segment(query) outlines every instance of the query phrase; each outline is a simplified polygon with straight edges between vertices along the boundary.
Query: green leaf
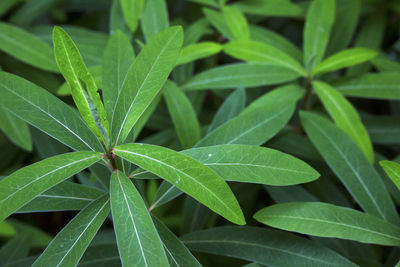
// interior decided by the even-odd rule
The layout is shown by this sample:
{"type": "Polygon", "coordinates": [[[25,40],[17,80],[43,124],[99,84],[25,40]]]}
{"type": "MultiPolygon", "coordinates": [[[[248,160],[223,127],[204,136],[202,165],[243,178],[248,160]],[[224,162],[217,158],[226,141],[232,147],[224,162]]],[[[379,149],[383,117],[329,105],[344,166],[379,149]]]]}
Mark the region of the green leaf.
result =
{"type": "Polygon", "coordinates": [[[164,180],[159,187],[153,200],[152,204],[149,208],[150,211],[174,199],[182,194],[183,192],[170,183],[164,180]]]}
{"type": "Polygon", "coordinates": [[[313,75],[339,70],[339,69],[348,67],[362,63],[371,60],[377,56],[377,52],[371,49],[366,48],[362,48],[354,48],[343,50],[335,54],[324,60],[315,66],[313,70],[313,75]]]}
{"type": "Polygon", "coordinates": [[[187,27],[184,32],[184,46],[188,45],[193,44],[197,42],[201,39],[201,37],[207,34],[211,34],[212,32],[210,28],[209,24],[206,18],[202,18],[194,22],[187,27]]]}
{"type": "Polygon", "coordinates": [[[356,266],[341,255],[327,248],[305,238],[292,234],[269,229],[254,227],[247,227],[225,226],[190,233],[181,237],[182,241],[189,249],[201,252],[237,258],[258,263],[267,266],[356,266]]]}
{"type": "Polygon", "coordinates": [[[222,50],[222,46],[220,44],[213,42],[199,42],[201,43],[192,44],[187,46],[182,49],[179,57],[177,60],[176,65],[180,65],[184,64],[200,59],[205,58],[218,53],[222,50]]]}
{"type": "Polygon", "coordinates": [[[200,140],[201,136],[201,130],[199,122],[195,111],[190,101],[187,97],[184,92],[173,83],[168,80],[165,85],[164,98],[166,101],[167,107],[174,124],[182,148],[185,149],[192,147],[200,140]]]}
{"type": "Polygon", "coordinates": [[[86,123],[97,136],[107,144],[108,142],[108,123],[101,98],[97,91],[98,89],[94,80],[87,68],[80,54],[78,49],[73,41],[65,31],[62,28],[55,26],[53,32],[54,51],[58,67],[71,88],[71,92],[77,107],[86,123]]]}
{"type": "MultiPolygon", "coordinates": [[[[102,79],[102,66],[100,65],[96,66],[93,66],[88,68],[88,70],[92,76],[96,84],[99,88],[103,88],[102,79]]],[[[65,81],[62,85],[58,87],[57,91],[57,95],[60,96],[64,96],[71,95],[71,89],[68,83],[68,82],[65,81]]]]}
{"type": "Polygon", "coordinates": [[[359,20],[362,0],[336,0],[336,15],[335,22],[331,31],[331,36],[328,45],[327,50],[327,54],[330,55],[334,53],[342,50],[346,48],[351,41],[353,37],[359,20]]]}
{"type": "Polygon", "coordinates": [[[65,181],[57,185],[42,193],[21,208],[16,212],[42,212],[55,211],[76,210],[80,210],[104,194],[104,192],[95,188],[79,184],[69,182],[65,181]]]}
{"type": "Polygon", "coordinates": [[[27,151],[32,151],[32,142],[30,133],[28,125],[22,120],[14,115],[6,109],[0,105],[0,128],[3,133],[15,144],[27,151]]]}
{"type": "Polygon", "coordinates": [[[172,69],[180,52],[183,40],[183,32],[181,27],[170,27],[155,35],[142,50],[130,68],[127,74],[121,90],[116,102],[116,105],[111,122],[112,140],[114,145],[124,141],[133,127],[150,105],[161,89],[172,69]]]}
{"type": "Polygon", "coordinates": [[[145,1],[143,0],[120,0],[120,2],[123,14],[126,22],[132,32],[135,32],[136,28],[137,28],[140,16],[141,16],[145,1]]]}
{"type": "Polygon", "coordinates": [[[267,16],[270,17],[274,16],[281,17],[299,17],[303,16],[303,11],[301,7],[295,3],[293,3],[289,0],[276,0],[272,1],[254,0],[247,0],[245,1],[241,1],[235,2],[234,6],[235,6],[245,13],[247,14],[267,16]]]}
{"type": "Polygon", "coordinates": [[[269,206],[257,212],[253,217],[258,221],[270,226],[281,229],[306,234],[323,237],[330,237],[346,239],[367,243],[394,246],[400,246],[400,228],[371,215],[363,213],[359,211],[330,204],[318,202],[294,202],[269,206]]]}
{"type": "Polygon", "coordinates": [[[202,266],[197,260],[184,245],[180,240],[173,232],[168,229],[168,227],[163,224],[160,220],[153,216],[152,218],[154,223],[161,238],[164,247],[167,254],[170,266],[194,266],[198,267],[202,266]]]}
{"type": "Polygon", "coordinates": [[[207,134],[208,134],[226,122],[235,117],[245,108],[246,100],[246,92],[244,88],[237,89],[228,96],[218,110],[208,128],[207,129],[207,134]]]}
{"type": "Polygon", "coordinates": [[[244,41],[232,41],[224,45],[224,52],[233,57],[249,62],[267,63],[273,65],[284,67],[298,73],[300,75],[305,76],[306,72],[299,62],[288,55],[284,52],[268,44],[255,41],[246,40],[244,41]]]}
{"type": "Polygon", "coordinates": [[[304,162],[294,157],[276,150],[263,147],[244,145],[217,145],[191,149],[180,152],[199,161],[212,169],[227,181],[232,181],[284,186],[309,182],[313,181],[319,177],[319,173],[304,162]]]}
{"type": "Polygon", "coordinates": [[[202,139],[196,145],[197,147],[224,144],[241,144],[260,145],[266,142],[282,129],[291,117],[294,112],[296,102],[304,93],[303,89],[296,85],[288,85],[276,89],[262,96],[254,101],[237,116],[217,128],[202,139]]]}
{"type": "MultiPolygon", "coordinates": [[[[93,244],[96,239],[97,235],[90,245],[90,246],[85,252],[82,258],[79,262],[77,266],[93,267],[106,266],[111,266],[116,267],[121,266],[120,258],[118,254],[118,250],[115,244],[105,244],[95,245],[93,244]]],[[[111,232],[112,236],[115,234],[111,232]]],[[[102,232],[100,230],[99,234],[102,232]]],[[[115,243],[115,239],[114,242],[115,243]]]]}
{"type": "Polygon", "coordinates": [[[84,169],[98,161],[102,158],[102,154],[95,152],[73,152],[49,158],[33,164],[17,171],[0,181],[0,221],[2,221],[11,214],[20,208],[25,204],[43,192],[84,169]]]}
{"type": "Polygon", "coordinates": [[[248,23],[245,16],[243,14],[239,9],[233,6],[224,6],[222,9],[222,14],[226,23],[234,37],[234,39],[241,40],[246,40],[250,38],[250,35],[248,23]]]}
{"type": "Polygon", "coordinates": [[[374,161],[374,153],[370,138],[364,125],[363,124],[357,111],[347,99],[342,94],[325,83],[316,81],[318,82],[313,82],[313,87],[318,96],[321,100],[324,106],[339,128],[349,135],[354,142],[363,152],[372,164],[374,161]]]}
{"type": "Polygon", "coordinates": [[[169,149],[153,145],[137,144],[127,144],[119,146],[114,149],[115,154],[153,173],[166,180],[222,216],[236,224],[243,225],[245,221],[239,205],[228,185],[224,182],[222,178],[209,168],[197,161],[189,157],[169,149]]]}
{"type": "Polygon", "coordinates": [[[400,221],[392,201],[379,175],[365,156],[355,143],[351,140],[349,136],[338,128],[328,120],[318,115],[308,112],[303,112],[300,114],[302,123],[307,134],[328,165],[346,187],[353,197],[360,205],[364,210],[372,215],[382,218],[392,223],[396,224],[400,221]]]}
{"type": "Polygon", "coordinates": [[[389,116],[383,115],[375,116],[369,115],[362,118],[365,125],[370,136],[371,140],[374,144],[396,144],[400,143],[400,139],[398,138],[400,135],[400,116],[389,116]]]}
{"type": "Polygon", "coordinates": [[[19,2],[22,0],[4,0],[0,2],[0,16],[4,15],[4,14],[19,2]]]}
{"type": "Polygon", "coordinates": [[[104,195],[96,200],[86,207],[73,218],[57,235],[51,242],[46,249],[36,261],[34,262],[33,267],[44,266],[76,266],[87,248],[108,215],[110,210],[109,197],[108,195],[104,195]]]}
{"type": "Polygon", "coordinates": [[[30,33],[18,27],[5,23],[0,23],[0,50],[11,55],[16,58],[26,63],[41,69],[53,72],[59,72],[55,61],[53,52],[50,46],[42,41],[38,38],[30,33]]]}
{"type": "Polygon", "coordinates": [[[382,73],[366,74],[346,81],[340,82],[334,84],[336,89],[346,96],[366,98],[379,99],[387,99],[400,100],[400,76],[398,72],[384,72],[382,73]]]}
{"type": "Polygon", "coordinates": [[[205,71],[198,74],[181,86],[187,90],[228,89],[242,87],[256,87],[266,85],[271,85],[278,84],[294,80],[301,76],[296,72],[288,70],[287,68],[275,65],[262,63],[236,63],[234,64],[223,65],[205,71]]]}
{"type": "Polygon", "coordinates": [[[262,42],[281,50],[283,52],[290,56],[298,62],[302,62],[303,58],[303,55],[301,50],[293,44],[287,39],[279,34],[262,27],[258,26],[254,26],[250,26],[250,31],[251,39],[255,41],[262,42]]]}
{"type": "Polygon", "coordinates": [[[379,162],[379,163],[393,182],[398,188],[400,191],[400,164],[399,164],[395,162],[386,160],[383,160],[379,162]]]}
{"type": "Polygon", "coordinates": [[[319,63],[324,56],[327,45],[329,40],[330,34],[331,29],[335,19],[335,0],[313,0],[308,10],[303,36],[304,54],[304,63],[309,71],[311,71],[315,65],[319,63]]]}
{"type": "Polygon", "coordinates": [[[4,72],[0,72],[0,104],[23,120],[32,125],[56,139],[75,150],[92,150],[103,151],[104,149],[98,139],[83,121],[78,114],[69,106],[45,90],[15,75],[4,72]]]}
{"type": "Polygon", "coordinates": [[[20,259],[25,257],[28,256],[29,251],[30,249],[29,236],[26,232],[22,232],[14,237],[0,248],[0,265],[3,266],[8,266],[13,262],[20,259]]]}
{"type": "Polygon", "coordinates": [[[135,58],[134,51],[129,38],[121,31],[117,30],[110,38],[107,44],[104,54],[102,68],[102,94],[108,121],[112,121],[112,114],[113,114],[118,96],[121,90],[128,71],[132,64],[135,58]]]}
{"type": "Polygon", "coordinates": [[[143,12],[141,19],[141,25],[146,41],[148,41],[155,35],[159,32],[169,27],[169,23],[167,6],[165,0],[146,0],[145,6],[143,12]]]}
{"type": "Polygon", "coordinates": [[[214,10],[207,8],[203,8],[202,10],[204,14],[207,19],[218,31],[221,34],[226,38],[230,40],[234,40],[235,38],[224,18],[223,14],[214,10]]]}
{"type": "Polygon", "coordinates": [[[5,221],[1,221],[3,222],[0,222],[0,237],[4,238],[5,237],[11,237],[15,235],[16,234],[16,230],[15,229],[12,225],[5,221]]]}
{"type": "Polygon", "coordinates": [[[117,171],[112,174],[110,185],[110,189],[111,207],[114,224],[114,229],[116,234],[119,252],[123,266],[163,266],[168,265],[168,261],[163,249],[162,244],[150,215],[140,194],[132,183],[122,172],[117,171]]]}

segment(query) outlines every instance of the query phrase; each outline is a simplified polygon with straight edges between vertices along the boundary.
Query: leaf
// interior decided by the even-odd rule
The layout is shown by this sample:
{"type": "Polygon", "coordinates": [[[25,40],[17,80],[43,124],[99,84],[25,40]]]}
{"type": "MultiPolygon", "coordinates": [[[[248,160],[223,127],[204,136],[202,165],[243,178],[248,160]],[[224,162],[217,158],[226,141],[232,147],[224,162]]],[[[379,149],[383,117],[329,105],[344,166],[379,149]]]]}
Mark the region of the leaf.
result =
{"type": "Polygon", "coordinates": [[[397,224],[399,219],[393,203],[381,179],[381,178],[362,152],[348,136],[328,120],[318,115],[307,112],[300,113],[302,123],[307,134],[328,165],[346,187],[353,197],[367,213],[384,219],[390,222],[397,224]]]}
{"type": "Polygon", "coordinates": [[[371,73],[360,76],[346,81],[340,82],[334,84],[336,89],[346,96],[366,98],[379,99],[385,99],[400,100],[400,77],[398,72],[385,72],[381,73],[371,73]]]}
{"type": "Polygon", "coordinates": [[[153,173],[166,180],[222,216],[236,224],[243,225],[245,221],[239,205],[235,197],[229,187],[220,176],[210,169],[199,162],[189,157],[169,149],[153,145],[137,144],[127,144],[119,146],[114,149],[115,154],[153,173]]]}
{"type": "Polygon", "coordinates": [[[118,96],[121,90],[128,71],[134,61],[135,57],[134,50],[128,37],[121,31],[119,29],[113,33],[108,42],[104,54],[102,68],[102,94],[108,121],[112,121],[112,116],[118,96]]]}
{"type": "Polygon", "coordinates": [[[141,19],[141,25],[146,41],[148,41],[155,35],[159,32],[169,27],[169,23],[167,6],[165,0],[147,0],[145,5],[141,19]]]}
{"type": "Polygon", "coordinates": [[[101,98],[97,91],[98,89],[93,78],[85,65],[77,47],[67,33],[62,28],[55,26],[53,32],[54,52],[59,69],[70,86],[72,95],[74,99],[75,103],[83,118],[90,128],[97,136],[107,144],[108,142],[108,123],[101,98]]]}
{"type": "Polygon", "coordinates": [[[44,70],[54,72],[58,72],[58,70],[51,47],[32,34],[18,27],[6,23],[0,22],[0,50],[11,55],[16,58],[28,64],[44,70]]]}
{"type": "Polygon", "coordinates": [[[98,139],[83,121],[77,113],[66,104],[45,90],[15,75],[4,72],[0,72],[0,104],[7,109],[20,118],[56,139],[75,150],[94,150],[103,151],[104,149],[98,139]]]}
{"type": "Polygon", "coordinates": [[[311,71],[314,67],[317,64],[321,61],[324,56],[327,45],[329,40],[331,29],[333,25],[335,18],[335,0],[313,0],[308,10],[306,20],[303,36],[304,62],[307,70],[311,71]]]}
{"type": "Polygon", "coordinates": [[[244,41],[232,41],[224,45],[224,52],[233,57],[249,62],[266,63],[286,68],[298,73],[299,75],[303,76],[307,75],[304,69],[299,62],[288,55],[284,52],[268,44],[255,41],[246,40],[244,41]]]}
{"type": "Polygon", "coordinates": [[[365,243],[395,246],[400,246],[400,228],[371,215],[363,213],[359,211],[330,204],[318,202],[295,202],[273,205],[259,211],[253,216],[256,220],[270,226],[281,229],[306,234],[323,237],[332,237],[352,240],[365,243]]]}
{"type": "Polygon", "coordinates": [[[379,162],[380,166],[384,169],[387,174],[398,188],[400,191],[400,164],[399,164],[395,162],[386,160],[383,160],[379,162]]]}
{"type": "Polygon", "coordinates": [[[80,210],[104,194],[104,191],[99,190],[88,186],[83,185],[65,181],[57,185],[42,193],[21,208],[16,212],[42,212],[55,211],[76,210],[80,210]]]}
{"type": "Polygon", "coordinates": [[[210,26],[206,18],[202,18],[198,20],[187,26],[189,27],[185,28],[184,35],[184,44],[185,46],[196,43],[197,42],[201,39],[201,37],[207,34],[211,34],[212,32],[210,28],[210,26]]]}
{"type": "MultiPolygon", "coordinates": [[[[93,245],[93,243],[97,236],[97,234],[95,238],[91,243],[89,248],[85,252],[82,258],[79,262],[77,266],[93,267],[106,266],[121,266],[121,263],[116,244],[109,245],[111,244],[93,245]]],[[[100,231],[98,234],[102,232],[100,231]]],[[[110,233],[113,234],[115,233],[110,233]]]]}
{"type": "Polygon", "coordinates": [[[280,17],[299,17],[303,16],[303,11],[301,7],[297,4],[293,3],[289,0],[276,0],[272,1],[254,0],[247,0],[245,1],[235,2],[234,6],[238,8],[246,14],[259,15],[271,17],[275,16],[280,17]]]}
{"type": "Polygon", "coordinates": [[[149,208],[150,212],[151,211],[157,207],[167,203],[172,200],[181,195],[183,192],[170,183],[164,180],[161,184],[158,189],[151,205],[149,208]]]}
{"type": "Polygon", "coordinates": [[[288,233],[269,229],[254,227],[248,227],[224,226],[190,233],[181,237],[182,242],[190,249],[201,252],[232,257],[258,263],[268,266],[356,266],[341,255],[323,246],[321,246],[303,237],[288,233]]]}
{"type": "Polygon", "coordinates": [[[0,250],[0,265],[3,266],[7,266],[13,262],[20,259],[25,257],[28,256],[29,250],[30,250],[29,235],[26,233],[22,232],[14,237],[9,241],[2,246],[0,250]]]}
{"type": "Polygon", "coordinates": [[[120,0],[120,2],[123,14],[126,22],[132,32],[136,32],[135,31],[138,25],[139,19],[141,15],[144,5],[145,0],[120,0]]]}
{"type": "Polygon", "coordinates": [[[12,225],[5,221],[1,221],[3,222],[0,222],[0,237],[4,238],[4,237],[6,238],[14,236],[16,233],[16,231],[12,225]]]}
{"type": "Polygon", "coordinates": [[[32,267],[43,266],[76,266],[87,248],[108,215],[110,210],[109,197],[108,195],[104,195],[93,202],[76,215],[57,235],[51,242],[37,260],[33,263],[32,267]]]}
{"type": "Polygon", "coordinates": [[[222,7],[222,14],[226,23],[234,37],[234,39],[241,40],[246,40],[250,38],[249,26],[248,25],[246,18],[240,10],[234,6],[226,6],[222,7]]]}
{"type": "Polygon", "coordinates": [[[303,95],[304,90],[296,85],[288,85],[276,89],[262,96],[254,101],[237,116],[217,128],[198,142],[196,145],[197,147],[224,144],[239,144],[260,145],[266,142],[282,129],[291,117],[294,111],[296,101],[303,95]]]}
{"type": "Polygon", "coordinates": [[[176,65],[180,65],[184,64],[200,59],[205,58],[218,53],[222,50],[222,46],[220,44],[212,42],[199,42],[201,43],[192,44],[187,46],[182,49],[179,57],[177,60],[176,65]]]}
{"type": "Polygon", "coordinates": [[[114,224],[114,229],[116,234],[119,252],[123,266],[163,266],[168,265],[168,261],[163,249],[162,244],[150,215],[140,194],[132,183],[122,172],[117,171],[112,174],[110,185],[110,189],[111,207],[114,224]]]}
{"type": "Polygon", "coordinates": [[[335,54],[324,60],[315,66],[313,70],[313,75],[335,71],[344,68],[359,64],[371,60],[377,56],[377,52],[371,49],[357,47],[359,48],[354,48],[343,50],[335,54]]]}
{"type": "Polygon", "coordinates": [[[186,150],[180,152],[195,159],[212,169],[227,181],[231,181],[252,183],[256,183],[282,186],[310,182],[318,178],[319,174],[306,163],[294,157],[275,150],[263,147],[244,145],[218,145],[186,150]]]}
{"type": "Polygon", "coordinates": [[[236,116],[245,108],[246,96],[246,92],[244,88],[238,88],[228,96],[218,110],[208,128],[207,129],[207,134],[208,134],[223,124],[236,116]]]}
{"type": "Polygon", "coordinates": [[[282,67],[271,64],[259,63],[237,63],[233,64],[223,65],[202,72],[196,75],[184,84],[182,86],[184,89],[192,91],[193,90],[224,89],[228,89],[240,87],[254,87],[278,84],[294,80],[301,76],[297,73],[289,70],[285,67],[282,67]]]}
{"type": "Polygon", "coordinates": [[[262,27],[258,26],[253,26],[253,24],[250,28],[251,41],[252,40],[265,43],[278,49],[290,56],[298,62],[302,62],[303,59],[303,55],[301,50],[293,44],[287,39],[279,34],[262,27]]]}
{"type": "Polygon", "coordinates": [[[43,192],[84,169],[98,161],[102,158],[102,154],[95,152],[73,152],[52,157],[33,164],[17,171],[0,181],[0,221],[2,221],[11,214],[20,208],[25,204],[43,192]]]}
{"type": "Polygon", "coordinates": [[[122,31],[123,32],[127,35],[128,35],[132,34],[126,23],[123,14],[120,0],[112,0],[112,2],[110,10],[110,14],[109,29],[110,33],[112,33],[118,30],[122,31]]]}
{"type": "Polygon", "coordinates": [[[27,151],[32,151],[32,142],[31,137],[28,126],[25,122],[8,111],[4,107],[0,106],[0,128],[3,133],[15,144],[27,151]]]}
{"type": "Polygon", "coordinates": [[[111,122],[112,140],[115,145],[124,141],[133,127],[150,105],[161,89],[172,69],[179,54],[183,39],[183,32],[181,27],[170,27],[155,35],[142,50],[130,68],[127,74],[121,90],[116,102],[113,115],[111,122]]]}
{"type": "Polygon", "coordinates": [[[350,136],[356,145],[360,148],[371,163],[374,163],[374,153],[370,138],[364,125],[363,124],[357,111],[347,99],[342,94],[325,83],[316,81],[318,82],[313,82],[313,87],[318,96],[321,100],[324,106],[339,128],[350,136]]]}
{"type": "Polygon", "coordinates": [[[362,0],[336,0],[336,15],[335,22],[332,28],[331,32],[331,36],[328,45],[327,50],[327,54],[330,55],[344,49],[348,46],[352,39],[358,23],[360,16],[361,4],[362,0]]]}
{"type": "MultiPolygon", "coordinates": [[[[96,84],[99,88],[103,88],[102,79],[102,66],[100,65],[96,66],[93,66],[88,68],[88,70],[92,76],[96,84]]],[[[57,91],[57,95],[60,96],[64,96],[71,95],[71,89],[68,83],[68,82],[65,81],[62,85],[58,87],[57,91]]],[[[104,91],[104,89],[100,89],[103,91],[104,91]]]]}
{"type": "Polygon", "coordinates": [[[223,14],[214,10],[207,8],[203,8],[202,10],[206,18],[218,31],[221,34],[226,38],[230,40],[234,40],[235,38],[224,18],[223,14]]]}
{"type": "Polygon", "coordinates": [[[195,266],[199,267],[202,266],[197,260],[184,245],[176,235],[167,228],[163,223],[153,215],[152,219],[162,240],[162,243],[167,254],[170,266],[195,266]]]}

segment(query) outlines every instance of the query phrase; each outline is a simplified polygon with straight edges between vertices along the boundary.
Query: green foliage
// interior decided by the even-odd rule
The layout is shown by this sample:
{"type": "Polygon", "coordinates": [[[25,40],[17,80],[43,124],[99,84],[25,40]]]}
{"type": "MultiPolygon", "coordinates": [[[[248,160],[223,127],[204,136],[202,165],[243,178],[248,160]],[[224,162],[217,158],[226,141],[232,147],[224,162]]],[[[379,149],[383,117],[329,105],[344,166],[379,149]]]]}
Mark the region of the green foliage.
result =
{"type": "Polygon", "coordinates": [[[0,4],[0,244],[0,266],[250,266],[394,266],[399,263],[400,231],[400,138],[400,40],[397,33],[400,8],[397,0],[201,0],[179,1],[153,0],[67,0],[2,0],[0,4]]]}

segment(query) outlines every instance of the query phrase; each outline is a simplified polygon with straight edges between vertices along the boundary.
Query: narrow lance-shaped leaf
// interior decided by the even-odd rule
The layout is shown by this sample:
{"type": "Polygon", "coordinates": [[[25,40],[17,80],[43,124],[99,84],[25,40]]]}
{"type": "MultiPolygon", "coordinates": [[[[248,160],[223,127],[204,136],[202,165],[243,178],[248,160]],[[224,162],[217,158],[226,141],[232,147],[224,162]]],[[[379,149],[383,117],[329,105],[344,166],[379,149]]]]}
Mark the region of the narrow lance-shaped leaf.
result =
{"type": "Polygon", "coordinates": [[[110,189],[111,207],[114,224],[114,229],[116,234],[119,252],[123,266],[164,266],[168,265],[168,261],[163,249],[162,244],[142,197],[133,184],[122,172],[117,171],[113,173],[110,182],[110,189]]]}
{"type": "Polygon", "coordinates": [[[123,14],[126,22],[132,32],[136,32],[135,31],[138,25],[139,19],[141,15],[144,5],[145,0],[120,0],[122,11],[123,14]]]}
{"type": "Polygon", "coordinates": [[[329,40],[330,34],[331,29],[335,19],[335,0],[313,0],[308,10],[306,21],[303,34],[304,52],[304,63],[308,71],[311,71],[315,65],[321,61],[323,57],[329,40]]]}
{"type": "Polygon", "coordinates": [[[153,145],[137,144],[127,144],[119,146],[114,149],[115,154],[155,174],[173,184],[178,188],[191,196],[225,218],[237,224],[243,225],[245,221],[239,205],[235,197],[229,187],[220,176],[210,169],[199,162],[189,157],[169,149],[153,145]]]}
{"type": "Polygon", "coordinates": [[[207,134],[208,134],[223,124],[236,116],[245,108],[246,100],[246,92],[244,88],[238,88],[228,96],[218,110],[210,124],[207,129],[207,134]]]}
{"type": "Polygon", "coordinates": [[[306,238],[285,232],[255,227],[224,226],[190,233],[181,237],[184,244],[191,250],[213,254],[222,255],[259,263],[266,266],[350,266],[357,266],[339,254],[306,238]]]}
{"type": "Polygon", "coordinates": [[[220,33],[226,38],[230,40],[234,40],[235,38],[224,18],[223,14],[214,10],[207,8],[203,8],[202,10],[204,14],[207,19],[218,31],[220,33]]]}
{"type": "Polygon", "coordinates": [[[232,41],[224,45],[224,52],[231,56],[248,62],[252,62],[267,63],[279,66],[284,67],[298,73],[300,75],[305,76],[306,72],[299,62],[288,55],[284,52],[268,44],[255,41],[245,40],[247,41],[232,41]]]}
{"type": "Polygon", "coordinates": [[[87,186],[79,184],[66,181],[57,185],[42,193],[21,208],[16,212],[42,212],[55,211],[76,210],[80,210],[104,194],[104,191],[99,190],[92,187],[87,186]]]}
{"type": "Polygon", "coordinates": [[[87,248],[108,215],[110,211],[110,201],[108,195],[104,195],[91,203],[75,216],[57,235],[51,242],[46,249],[36,261],[34,262],[33,267],[46,266],[76,266],[87,248]]]}
{"type": "Polygon", "coordinates": [[[330,204],[318,202],[293,202],[274,205],[265,208],[257,212],[253,217],[260,222],[273,227],[289,231],[299,232],[299,233],[325,237],[330,237],[347,239],[365,243],[393,246],[400,246],[400,229],[394,225],[376,217],[353,209],[341,207],[330,204]]]}
{"type": "Polygon", "coordinates": [[[162,31],[153,37],[140,53],[129,70],[115,105],[113,115],[111,122],[112,140],[115,145],[124,141],[133,127],[137,122],[156,97],[161,89],[173,67],[179,54],[183,39],[183,32],[181,27],[171,27],[162,31]]]}
{"type": "Polygon", "coordinates": [[[169,112],[174,123],[175,128],[179,138],[182,148],[185,149],[189,148],[193,146],[200,140],[201,136],[201,130],[199,122],[195,111],[190,101],[187,97],[184,92],[173,83],[167,80],[165,87],[164,97],[166,101],[169,112]]]}
{"type": "Polygon", "coordinates": [[[315,91],[330,115],[333,119],[338,127],[342,130],[347,133],[363,152],[371,163],[374,161],[374,154],[372,145],[367,131],[361,120],[359,115],[355,108],[352,105],[342,94],[325,83],[316,81],[318,82],[313,82],[313,86],[315,91]]]}
{"type": "Polygon", "coordinates": [[[59,72],[55,61],[53,52],[50,46],[46,43],[42,41],[34,35],[18,27],[5,23],[0,23],[0,50],[1,50],[26,63],[41,69],[54,72],[59,72]]]}
{"type": "Polygon", "coordinates": [[[32,142],[30,133],[28,125],[22,120],[14,115],[4,107],[0,106],[0,130],[14,143],[20,147],[28,151],[32,151],[32,142]]]}
{"type": "Polygon", "coordinates": [[[12,263],[21,259],[27,256],[28,256],[30,248],[29,235],[28,233],[24,232],[20,233],[19,233],[2,246],[0,250],[0,265],[3,266],[8,266],[12,265],[12,263]]]}
{"type": "Polygon", "coordinates": [[[264,63],[237,63],[233,64],[223,65],[205,71],[198,74],[182,85],[183,88],[190,91],[195,90],[224,89],[230,89],[240,87],[256,87],[266,85],[273,85],[294,80],[302,76],[298,73],[290,70],[285,67],[264,63]]]}
{"type": "Polygon", "coordinates": [[[313,75],[339,70],[339,69],[348,67],[362,63],[371,60],[377,56],[377,52],[371,49],[366,48],[362,48],[353,48],[344,50],[337,53],[324,60],[315,66],[313,70],[313,75]]]}
{"type": "Polygon", "coordinates": [[[379,163],[393,182],[398,188],[400,191],[400,164],[397,163],[392,161],[384,160],[382,161],[379,162],[379,163]]]}
{"type": "Polygon", "coordinates": [[[52,157],[33,164],[17,171],[0,181],[0,221],[1,221],[43,192],[84,169],[98,161],[102,158],[101,153],[93,152],[73,152],[52,157]]]}
{"type": "Polygon", "coordinates": [[[243,14],[239,9],[234,6],[224,6],[222,9],[222,13],[225,21],[227,25],[232,33],[235,39],[241,40],[245,40],[250,38],[250,33],[248,23],[245,16],[243,14]]]}
{"type": "Polygon", "coordinates": [[[294,85],[288,85],[276,89],[262,96],[256,100],[246,108],[237,116],[217,128],[202,139],[196,145],[197,147],[204,146],[208,146],[222,144],[242,144],[259,145],[265,143],[283,128],[293,114],[296,101],[303,95],[304,91],[301,87],[294,85]]]}
{"type": "Polygon", "coordinates": [[[53,31],[54,50],[57,63],[61,72],[71,88],[71,92],[77,107],[85,121],[96,135],[107,144],[108,142],[108,123],[102,102],[99,94],[97,91],[98,89],[92,76],[88,70],[80,54],[78,49],[73,41],[65,31],[61,28],[56,26],[53,31]]]}
{"type": "Polygon", "coordinates": [[[175,267],[184,266],[193,266],[198,267],[202,266],[197,260],[190,252],[181,241],[178,237],[176,237],[174,233],[158,219],[154,215],[152,218],[154,223],[161,238],[163,245],[168,257],[170,266],[177,266],[175,267]]]}
{"type": "Polygon", "coordinates": [[[141,19],[141,25],[146,41],[148,41],[155,35],[159,32],[169,27],[168,9],[167,8],[166,0],[146,0],[145,5],[141,19]]]}
{"type": "Polygon", "coordinates": [[[269,1],[249,0],[241,1],[235,2],[234,6],[235,6],[245,13],[248,14],[259,15],[271,17],[275,16],[282,17],[300,17],[304,16],[304,12],[302,7],[298,4],[294,3],[290,0],[279,0],[269,1]]]}
{"type": "Polygon", "coordinates": [[[252,183],[257,183],[282,186],[309,182],[318,178],[319,174],[306,163],[292,156],[269,148],[246,145],[217,145],[191,149],[180,152],[195,159],[214,170],[223,178],[228,181],[232,181],[252,183]]]}
{"type": "Polygon", "coordinates": [[[365,211],[372,215],[379,217],[395,224],[399,224],[399,217],[396,211],[393,203],[379,175],[372,165],[355,143],[351,140],[349,136],[338,128],[328,120],[318,115],[308,112],[300,113],[302,123],[307,134],[328,165],[346,187],[353,197],[365,211]]]}
{"type": "Polygon", "coordinates": [[[383,99],[400,100],[400,77],[398,72],[385,72],[381,73],[370,73],[356,77],[356,78],[335,83],[335,88],[343,94],[347,96],[356,97],[378,99],[383,99]]]}
{"type": "Polygon", "coordinates": [[[121,90],[128,71],[135,58],[134,50],[128,37],[121,31],[117,29],[109,39],[104,54],[102,66],[102,93],[105,109],[107,115],[108,121],[112,121],[112,116],[117,99],[118,96],[121,90]]]}
{"type": "Polygon", "coordinates": [[[179,57],[177,60],[176,65],[180,65],[184,64],[203,58],[216,54],[222,50],[222,46],[220,44],[212,42],[199,42],[201,43],[192,44],[187,46],[182,49],[179,57]]]}

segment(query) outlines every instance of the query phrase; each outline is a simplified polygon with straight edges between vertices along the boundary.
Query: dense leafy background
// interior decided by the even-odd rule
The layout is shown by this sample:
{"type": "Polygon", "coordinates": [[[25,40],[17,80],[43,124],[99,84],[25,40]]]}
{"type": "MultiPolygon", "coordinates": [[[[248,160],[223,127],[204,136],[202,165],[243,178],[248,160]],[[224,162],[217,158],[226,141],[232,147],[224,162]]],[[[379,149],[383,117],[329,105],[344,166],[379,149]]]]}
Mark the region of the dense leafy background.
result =
{"type": "Polygon", "coordinates": [[[395,266],[400,261],[400,104],[400,0],[84,0],[0,0],[0,266],[245,266],[395,266]]]}

